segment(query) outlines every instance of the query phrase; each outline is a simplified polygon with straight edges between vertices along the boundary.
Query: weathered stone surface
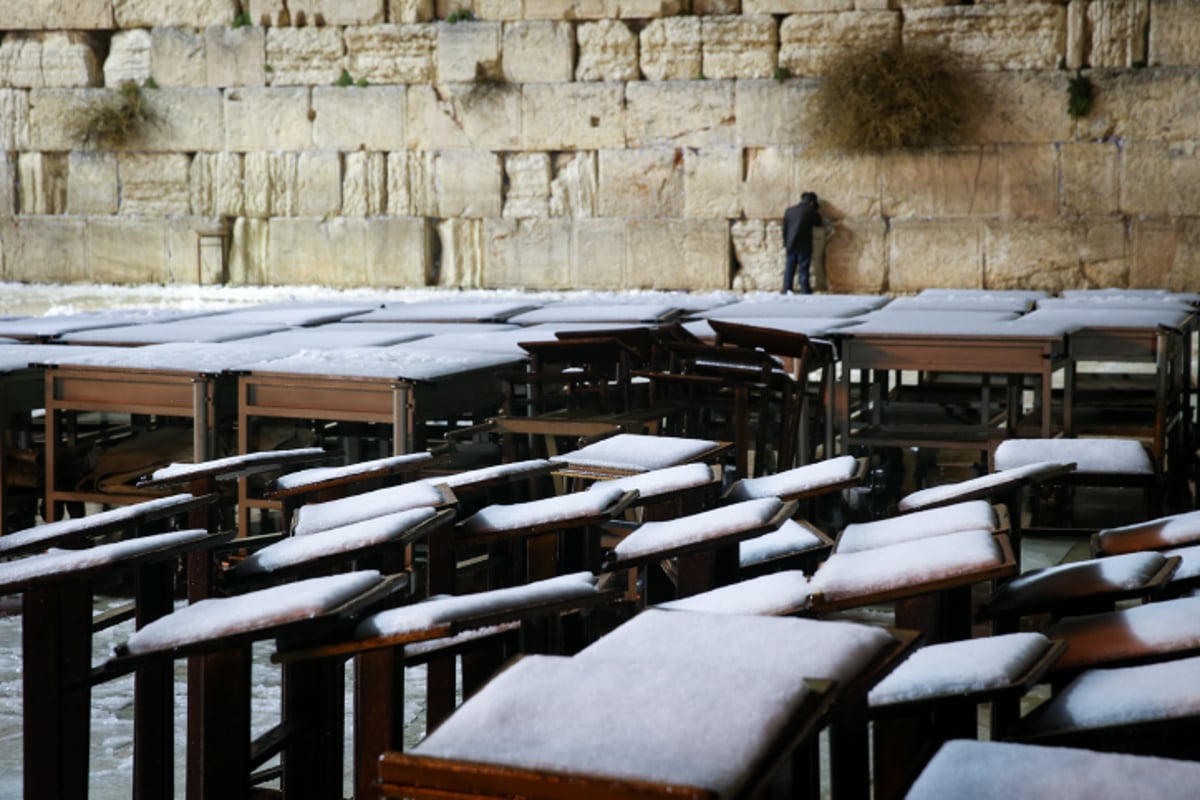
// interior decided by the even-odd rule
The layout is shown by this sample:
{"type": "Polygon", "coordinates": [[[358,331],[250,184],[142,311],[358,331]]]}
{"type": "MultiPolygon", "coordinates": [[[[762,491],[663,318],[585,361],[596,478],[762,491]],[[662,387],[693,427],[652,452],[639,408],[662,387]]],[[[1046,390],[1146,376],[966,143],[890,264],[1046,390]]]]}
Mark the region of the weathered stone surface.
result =
{"type": "Polygon", "coordinates": [[[48,32],[44,33],[9,33],[0,40],[0,87],[34,88],[99,86],[102,82],[103,75],[94,40],[90,35],[77,32],[48,32]]]}
{"type": "Polygon", "coordinates": [[[145,29],[118,31],[112,38],[109,52],[103,66],[105,86],[116,87],[127,80],[143,85],[152,74],[152,41],[150,31],[145,29]]]}
{"type": "Polygon", "coordinates": [[[980,100],[974,124],[969,132],[967,142],[974,144],[1047,143],[1072,138],[1072,121],[1067,112],[1067,85],[1070,74],[1061,71],[975,73],[980,100]]]}
{"type": "Polygon", "coordinates": [[[999,163],[999,212],[1002,217],[1052,217],[1058,213],[1058,155],[1056,147],[1051,144],[1032,144],[1028,145],[1004,145],[997,148],[999,163]]]}
{"type": "Polygon", "coordinates": [[[504,80],[515,83],[554,82],[567,82],[572,81],[575,67],[575,33],[573,25],[566,22],[532,21],[504,23],[501,42],[502,54],[501,69],[504,80]]]}
{"type": "Polygon", "coordinates": [[[1120,152],[1116,144],[1111,142],[1069,142],[1061,146],[1062,194],[1062,208],[1065,213],[1086,216],[1099,216],[1116,214],[1119,210],[1119,170],[1120,152]]]}
{"type": "Polygon", "coordinates": [[[27,0],[0,0],[0,19],[4,20],[3,27],[9,30],[68,29],[78,30],[113,29],[112,0],[41,0],[34,2],[27,0]]]}
{"type": "Polygon", "coordinates": [[[285,27],[291,24],[298,27],[317,26],[375,25],[385,21],[385,0],[249,0],[248,9],[251,20],[257,23],[285,27]]]}
{"type": "Polygon", "coordinates": [[[27,148],[29,144],[29,93],[23,90],[9,89],[0,89],[0,151],[13,151],[27,148]]]}
{"type": "Polygon", "coordinates": [[[670,17],[652,20],[639,34],[640,68],[646,80],[693,80],[701,75],[703,66],[701,17],[670,17]]]}
{"type": "MultiPolygon", "coordinates": [[[[213,151],[222,149],[224,132],[221,123],[223,118],[221,93],[216,90],[192,89],[157,89],[144,91],[142,95],[150,119],[126,145],[112,149],[128,149],[146,152],[213,151]]],[[[103,105],[118,102],[119,97],[114,90],[48,90],[32,90],[29,101],[29,148],[43,150],[73,150],[85,145],[84,134],[88,117],[103,105]]]]}
{"type": "Polygon", "coordinates": [[[601,150],[598,155],[599,175],[599,192],[598,217],[676,218],[683,216],[683,150],[674,148],[643,148],[635,150],[601,150]]]}
{"type": "Polygon", "coordinates": [[[842,13],[799,13],[786,17],[780,24],[778,61],[793,77],[814,77],[824,74],[830,59],[845,51],[863,48],[886,49],[900,45],[901,15],[893,11],[846,11],[842,13]]]}
{"type": "Polygon", "coordinates": [[[220,26],[211,26],[205,30],[205,74],[208,85],[216,87],[263,86],[266,82],[266,33],[263,28],[255,26],[232,28],[220,26]]]}
{"type": "Polygon", "coordinates": [[[490,151],[474,150],[452,150],[441,153],[438,160],[439,216],[484,218],[501,216],[502,206],[502,169],[499,155],[490,151]]]}
{"type": "Polygon", "coordinates": [[[548,220],[520,219],[516,220],[487,220],[483,222],[483,285],[494,288],[509,288],[522,287],[534,289],[562,288],[568,286],[572,223],[568,220],[548,220]]]}
{"type": "Polygon", "coordinates": [[[120,213],[126,215],[158,217],[189,214],[190,209],[190,196],[188,183],[189,159],[185,154],[156,154],[124,153],[118,156],[117,168],[120,185],[120,213]]]}
{"type": "Polygon", "coordinates": [[[460,24],[439,24],[437,44],[437,80],[442,83],[499,80],[504,76],[501,70],[501,42],[502,24],[492,22],[472,22],[460,24]]]}
{"type": "MultiPolygon", "coordinates": [[[[340,28],[271,28],[266,31],[265,54],[268,83],[273,86],[331,85],[340,78],[348,63],[347,51],[340,28]]],[[[350,73],[356,79],[363,76],[350,73]]]]}
{"type": "MultiPolygon", "coordinates": [[[[605,18],[623,18],[638,19],[668,17],[679,14],[684,7],[680,0],[537,0],[537,2],[525,2],[524,18],[533,19],[589,20],[605,18]]],[[[443,2],[452,2],[455,0],[439,0],[443,2]]]]}
{"type": "Polygon", "coordinates": [[[112,0],[113,10],[117,28],[148,28],[158,26],[168,26],[201,28],[211,25],[223,25],[230,24],[238,12],[238,0],[190,0],[183,2],[176,0],[112,0]]]}
{"type": "Polygon", "coordinates": [[[434,285],[450,288],[472,288],[484,285],[484,221],[477,219],[449,219],[440,221],[437,226],[437,234],[440,245],[439,258],[432,268],[436,278],[434,285]]]}
{"type": "Polygon", "coordinates": [[[738,291],[778,290],[781,285],[785,254],[782,243],[781,222],[754,219],[734,221],[731,226],[731,244],[737,267],[732,283],[732,288],[738,291]]]}
{"type": "Polygon", "coordinates": [[[577,219],[572,222],[572,232],[568,287],[583,289],[609,289],[613,287],[626,285],[627,261],[626,224],[624,220],[604,219],[577,219]]]}
{"type": "Polygon", "coordinates": [[[576,29],[578,48],[578,61],[575,71],[575,81],[633,81],[639,78],[638,39],[624,22],[617,20],[601,20],[579,24],[576,29]]]}
{"type": "Polygon", "coordinates": [[[502,84],[456,84],[448,86],[413,86],[408,89],[406,129],[408,148],[421,150],[470,149],[515,150],[520,148],[523,91],[519,87],[502,84]]]}
{"type": "Polygon", "coordinates": [[[692,9],[693,13],[698,15],[715,14],[735,14],[739,12],[741,7],[741,0],[692,0],[692,9]]]}
{"type": "Polygon", "coordinates": [[[553,172],[549,204],[550,215],[554,217],[565,217],[586,218],[595,216],[599,193],[597,155],[594,151],[574,153],[558,153],[554,155],[553,172]]]}
{"type": "Polygon", "coordinates": [[[745,80],[737,82],[735,97],[736,142],[747,147],[797,146],[811,144],[820,121],[810,112],[817,82],[809,80],[745,80]]]}
{"type": "Polygon", "coordinates": [[[100,283],[131,284],[142,282],[163,283],[166,279],[165,225],[162,219],[131,219],[104,217],[88,218],[86,232],[89,279],[100,283]]]}
{"type": "Polygon", "coordinates": [[[242,156],[235,153],[222,152],[218,153],[197,153],[192,160],[189,177],[191,214],[209,217],[229,216],[238,217],[244,213],[244,202],[242,156]]]}
{"type": "Polygon", "coordinates": [[[1200,69],[1161,68],[1149,70],[1095,71],[1088,73],[1094,87],[1095,104],[1090,114],[1076,123],[1078,138],[1095,139],[1121,138],[1127,141],[1148,140],[1189,141],[1200,137],[1200,69]]]}
{"type": "Polygon", "coordinates": [[[1185,0],[1151,0],[1150,17],[1149,56],[1151,64],[1164,65],[1194,66],[1200,62],[1200,8],[1196,3],[1185,0]]]}
{"type": "Polygon", "coordinates": [[[676,81],[656,82],[630,82],[626,89],[625,139],[628,147],[675,146],[701,147],[716,145],[731,145],[735,139],[734,81],[709,81],[693,83],[676,81]]]}
{"type": "Polygon", "coordinates": [[[270,226],[268,220],[245,217],[237,217],[233,224],[229,257],[229,282],[234,285],[268,285],[266,273],[270,226]]]}
{"type": "Polygon", "coordinates": [[[1200,203],[1200,148],[1195,141],[1173,143],[1147,141],[1127,142],[1122,152],[1121,175],[1121,212],[1137,216],[1182,216],[1195,215],[1200,203]]]}
{"type": "Polygon", "coordinates": [[[743,158],[741,149],[730,146],[689,148],[684,151],[684,216],[695,218],[735,218],[741,215],[740,192],[743,158]]]}
{"type": "Polygon", "coordinates": [[[221,220],[212,217],[204,218],[192,216],[172,218],[164,221],[164,243],[163,282],[170,284],[201,285],[221,285],[227,281],[227,266],[226,247],[222,240],[228,236],[228,226],[221,220]]]}
{"type": "Polygon", "coordinates": [[[388,8],[387,22],[403,24],[431,21],[435,16],[435,5],[434,0],[387,0],[388,8]]]}
{"type": "Polygon", "coordinates": [[[77,215],[116,215],[118,208],[118,189],[117,158],[113,153],[74,151],[68,155],[66,213],[77,215]]]}
{"type": "Polygon", "coordinates": [[[267,152],[252,152],[245,155],[243,164],[245,215],[253,217],[291,216],[296,212],[296,183],[297,155],[293,153],[267,152]]]}
{"type": "Polygon", "coordinates": [[[1200,218],[1191,216],[1177,219],[1135,219],[1132,224],[1129,281],[1130,288],[1149,288],[1173,291],[1194,291],[1200,283],[1200,218]]]}
{"type": "Polygon", "coordinates": [[[505,189],[503,201],[503,216],[507,218],[544,218],[549,216],[549,206],[551,171],[550,155],[544,153],[513,153],[506,156],[504,161],[505,189]]]}
{"type": "Polygon", "coordinates": [[[437,25],[387,25],[345,28],[344,39],[347,56],[347,69],[354,78],[367,80],[371,84],[410,84],[431,82],[436,74],[437,25]]]}
{"type": "MultiPolygon", "coordinates": [[[[892,220],[887,240],[887,290],[899,293],[914,292],[927,288],[982,288],[984,284],[984,250],[985,228],[983,221],[972,219],[951,220],[892,220]]],[[[831,281],[835,270],[830,269],[831,281]]]]}
{"type": "Polygon", "coordinates": [[[881,158],[882,212],[890,218],[981,216],[996,215],[999,204],[999,159],[994,148],[973,148],[961,150],[887,154],[881,158]]]}
{"type": "Polygon", "coordinates": [[[903,37],[905,46],[920,45],[945,49],[962,57],[978,68],[1002,70],[1048,70],[1057,68],[1066,58],[1066,10],[1064,6],[1046,3],[1023,3],[1010,5],[994,4],[905,9],[903,37]]]}
{"type": "MultiPolygon", "coordinates": [[[[864,218],[879,215],[881,206],[880,179],[880,158],[874,155],[841,156],[837,155],[815,155],[797,150],[791,162],[792,173],[788,184],[790,205],[798,201],[802,192],[812,191],[818,194],[822,216],[837,218],[845,217],[864,218]]],[[[784,209],[779,208],[774,216],[781,216],[784,209]]]]}
{"type": "Polygon", "coordinates": [[[435,217],[439,216],[438,161],[439,154],[432,151],[403,151],[388,154],[388,193],[389,213],[393,215],[435,217]]]}
{"type": "Polygon", "coordinates": [[[742,0],[741,7],[741,14],[802,14],[815,15],[825,13],[850,11],[854,9],[855,4],[854,0],[742,0]]]}
{"type": "Polygon", "coordinates": [[[207,85],[207,67],[205,51],[205,40],[203,34],[187,28],[161,27],[151,30],[151,73],[158,85],[164,87],[201,87],[207,85]]]}
{"type": "Polygon", "coordinates": [[[710,290],[728,289],[730,284],[731,263],[729,243],[729,223],[725,220],[661,220],[629,219],[627,230],[627,288],[710,290]]]}
{"type": "Polygon", "coordinates": [[[624,85],[608,83],[583,83],[579,84],[531,84],[524,86],[521,95],[521,146],[527,150],[585,150],[625,147],[624,120],[624,85]]]}
{"type": "Polygon", "coordinates": [[[993,289],[1025,288],[1055,292],[1070,289],[1126,285],[1128,268],[1125,223],[1119,219],[1081,219],[1073,221],[995,220],[986,223],[984,288],[993,289]]]}
{"type": "Polygon", "coordinates": [[[1149,19],[1149,0],[1128,0],[1120,3],[1073,0],[1069,7],[1068,58],[1067,64],[1069,68],[1092,67],[1114,67],[1127,68],[1146,61],[1146,29],[1149,19]]]}
{"type": "Polygon", "coordinates": [[[265,251],[265,282],[280,285],[371,286],[423,286],[430,252],[426,221],[404,218],[371,220],[351,218],[334,218],[327,220],[301,219],[275,219],[270,221],[265,251]]]}
{"type": "Polygon", "coordinates": [[[481,20],[504,21],[518,21],[525,18],[523,0],[473,0],[472,4],[476,18],[481,20]]]}
{"type": "Polygon", "coordinates": [[[342,209],[342,162],[340,154],[334,151],[320,150],[310,150],[298,154],[296,165],[296,214],[302,217],[324,217],[340,213],[342,209]]]}
{"type": "Polygon", "coordinates": [[[749,148],[744,151],[743,181],[740,188],[742,212],[748,218],[780,218],[784,209],[798,201],[800,190],[792,184],[796,171],[794,166],[796,154],[795,148],[781,147],[766,148],[749,148]]]}
{"type": "Polygon", "coordinates": [[[89,278],[86,271],[86,224],[82,218],[57,216],[12,217],[9,225],[0,220],[0,233],[4,234],[3,252],[5,280],[38,283],[67,283],[84,281],[89,278]]]}
{"type": "Polygon", "coordinates": [[[838,220],[831,234],[827,235],[823,263],[824,280],[828,291],[836,293],[881,293],[887,288],[887,260],[888,222],[877,217],[838,220]]]}
{"type": "MultiPolygon", "coordinates": [[[[16,186],[16,166],[12,157],[8,152],[0,150],[0,218],[10,217],[16,213],[17,209],[16,186]]],[[[0,275],[3,274],[3,240],[2,230],[0,230],[0,275]]]]}
{"type": "Polygon", "coordinates": [[[361,149],[385,151],[404,149],[406,140],[406,86],[368,86],[363,88],[353,87],[315,87],[312,91],[312,106],[315,116],[313,123],[313,143],[315,147],[348,151],[361,149]]]}
{"type": "Polygon", "coordinates": [[[355,152],[345,154],[344,159],[342,190],[342,215],[347,216],[377,216],[386,212],[386,154],[378,152],[355,152]]]}
{"type": "Polygon", "coordinates": [[[65,154],[32,152],[18,153],[19,205],[20,213],[28,215],[49,215],[65,213],[67,207],[68,161],[65,154]]]}
{"type": "Polygon", "coordinates": [[[233,151],[288,150],[297,151],[306,149],[312,144],[312,124],[310,120],[309,88],[259,88],[247,87],[224,92],[225,149],[233,151]]]}
{"type": "Polygon", "coordinates": [[[702,74],[709,79],[748,79],[773,77],[777,64],[778,27],[774,17],[764,15],[752,16],[744,14],[739,16],[728,15],[702,17],[702,74]]]}

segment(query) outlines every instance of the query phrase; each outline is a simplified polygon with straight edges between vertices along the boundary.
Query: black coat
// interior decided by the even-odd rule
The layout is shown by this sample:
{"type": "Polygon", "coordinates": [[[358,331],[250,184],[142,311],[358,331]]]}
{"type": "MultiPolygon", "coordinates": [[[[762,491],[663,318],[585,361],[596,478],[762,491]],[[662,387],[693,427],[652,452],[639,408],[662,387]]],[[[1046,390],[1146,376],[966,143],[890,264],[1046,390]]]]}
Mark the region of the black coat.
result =
{"type": "Polygon", "coordinates": [[[809,201],[803,201],[798,204],[788,208],[785,212],[783,220],[783,239],[785,248],[788,253],[797,253],[807,255],[812,255],[813,239],[813,227],[824,226],[819,212],[813,203],[809,201]]]}

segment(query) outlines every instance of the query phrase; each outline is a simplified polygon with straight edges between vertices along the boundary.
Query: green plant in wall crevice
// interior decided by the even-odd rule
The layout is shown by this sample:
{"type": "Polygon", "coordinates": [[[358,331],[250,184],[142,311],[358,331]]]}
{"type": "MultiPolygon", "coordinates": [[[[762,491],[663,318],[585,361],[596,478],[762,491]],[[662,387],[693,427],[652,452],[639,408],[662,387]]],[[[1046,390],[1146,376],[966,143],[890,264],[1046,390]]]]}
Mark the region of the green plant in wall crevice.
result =
{"type": "MultiPolygon", "coordinates": [[[[121,83],[117,89],[110,92],[80,110],[74,122],[75,135],[84,145],[110,149],[123,147],[136,143],[158,122],[156,115],[148,105],[143,88],[134,81],[128,80],[121,83]]],[[[149,77],[144,88],[153,89],[157,84],[149,77]]]]}
{"type": "Polygon", "coordinates": [[[1094,87],[1090,79],[1081,72],[1077,72],[1076,76],[1068,80],[1068,101],[1067,108],[1068,112],[1073,119],[1079,119],[1087,116],[1091,113],[1094,103],[1094,87]]]}

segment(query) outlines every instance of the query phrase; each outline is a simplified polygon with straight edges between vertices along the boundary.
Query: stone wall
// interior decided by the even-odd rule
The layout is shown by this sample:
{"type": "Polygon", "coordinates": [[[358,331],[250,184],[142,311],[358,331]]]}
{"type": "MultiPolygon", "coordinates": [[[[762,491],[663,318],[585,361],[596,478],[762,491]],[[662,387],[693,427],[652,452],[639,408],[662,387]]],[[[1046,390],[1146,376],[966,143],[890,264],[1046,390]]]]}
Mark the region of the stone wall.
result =
{"type": "Polygon", "coordinates": [[[0,0],[0,275],[7,281],[62,281],[554,288],[774,289],[782,269],[779,216],[805,190],[817,191],[834,226],[826,257],[831,290],[902,293],[927,287],[1042,288],[1121,286],[1200,290],[1200,8],[1196,0],[994,0],[965,4],[937,0],[23,0],[0,0]],[[811,101],[828,58],[847,46],[933,43],[964,57],[987,96],[971,140],[958,148],[874,156],[829,154],[812,147],[819,125],[811,101]],[[95,108],[115,102],[127,80],[140,86],[151,123],[119,147],[84,140],[81,128],[95,108]],[[1068,80],[1080,73],[1096,87],[1095,109],[1078,121],[1067,113],[1068,80]]]}

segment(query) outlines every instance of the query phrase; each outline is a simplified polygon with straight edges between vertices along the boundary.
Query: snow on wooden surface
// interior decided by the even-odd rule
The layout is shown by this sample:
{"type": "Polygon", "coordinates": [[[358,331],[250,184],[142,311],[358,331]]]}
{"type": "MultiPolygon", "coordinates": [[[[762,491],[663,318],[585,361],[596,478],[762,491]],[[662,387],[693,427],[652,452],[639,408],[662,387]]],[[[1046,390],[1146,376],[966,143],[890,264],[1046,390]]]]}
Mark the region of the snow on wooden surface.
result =
{"type": "Polygon", "coordinates": [[[1152,475],[1155,471],[1145,446],[1141,441],[1134,439],[1105,438],[1007,439],[997,446],[994,457],[996,471],[1009,470],[1040,462],[1075,462],[1077,473],[1097,473],[1101,474],[1120,473],[1152,475]]]}
{"type": "Polygon", "coordinates": [[[190,529],[140,537],[96,546],[79,550],[51,550],[45,553],[8,562],[0,563],[0,586],[11,586],[37,578],[49,576],[67,576],[72,573],[115,564],[159,549],[203,541],[209,533],[202,529],[190,529]]]}
{"type": "Polygon", "coordinates": [[[275,480],[275,488],[282,490],[290,490],[299,489],[305,486],[340,479],[349,479],[367,473],[431,461],[432,454],[426,451],[386,457],[337,466],[314,467],[295,471],[282,475],[275,480]]]}
{"type": "Polygon", "coordinates": [[[445,497],[436,485],[413,482],[323,502],[307,504],[297,509],[294,519],[293,531],[294,535],[306,535],[413,508],[438,506],[445,502],[445,497]]]}
{"type": "Polygon", "coordinates": [[[748,297],[736,302],[694,315],[701,318],[718,318],[733,321],[762,318],[825,317],[852,317],[867,313],[885,305],[890,298],[877,295],[803,295],[748,297]]]}
{"type": "Polygon", "coordinates": [[[340,555],[345,559],[367,548],[382,546],[403,536],[415,527],[431,519],[438,512],[432,508],[427,507],[401,511],[306,535],[294,535],[252,553],[236,565],[231,572],[236,578],[267,573],[340,555]]]}
{"type": "Polygon", "coordinates": [[[1096,533],[1096,541],[1103,552],[1113,554],[1171,547],[1200,542],[1200,509],[1157,518],[1152,520],[1101,530],[1096,533]]]}
{"type": "Polygon", "coordinates": [[[42,363],[69,366],[79,366],[118,369],[134,369],[193,374],[215,374],[244,368],[257,361],[286,355],[290,350],[241,341],[226,343],[170,343],[131,347],[105,347],[61,346],[42,363]]]}
{"type": "Polygon", "coordinates": [[[1082,329],[1117,329],[1124,328],[1156,331],[1159,325],[1174,327],[1184,323],[1192,311],[1183,306],[1131,308],[1127,307],[1114,307],[1106,303],[1084,303],[1080,301],[1059,302],[1039,301],[1038,309],[1019,320],[1022,325],[1053,321],[1060,321],[1075,325],[1082,329]]]}
{"type": "Polygon", "coordinates": [[[1002,490],[1018,484],[1048,469],[1063,465],[1063,462],[1048,461],[1034,463],[1010,469],[997,471],[974,478],[954,483],[935,486],[915,491],[900,499],[898,506],[900,511],[907,512],[938,505],[963,497],[985,492],[1002,490]]]}
{"type": "Polygon", "coordinates": [[[729,494],[731,501],[772,496],[785,498],[846,482],[853,478],[858,468],[858,461],[854,456],[846,455],[827,459],[762,477],[740,479],[731,488],[729,494]]]}
{"type": "Polygon", "coordinates": [[[996,311],[1023,314],[1033,306],[1034,298],[993,294],[954,294],[922,295],[898,297],[890,301],[884,309],[888,311],[996,311]]]}
{"type": "Polygon", "coordinates": [[[205,599],[184,607],[149,624],[132,634],[127,643],[129,654],[136,654],[173,649],[237,634],[247,634],[290,622],[314,618],[327,614],[382,582],[381,574],[373,569],[293,582],[237,596],[205,599]]]}
{"type": "Polygon", "coordinates": [[[792,519],[784,521],[778,529],[760,536],[744,540],[739,543],[739,563],[743,568],[755,565],[769,560],[806,552],[826,545],[827,541],[804,524],[792,519]]]}
{"type": "Polygon", "coordinates": [[[1126,800],[1135,796],[1158,800],[1192,800],[1200,783],[1200,763],[1059,747],[1050,747],[988,741],[956,740],[945,744],[925,768],[907,794],[907,800],[947,800],[952,797],[979,800],[1126,800]]]}
{"type": "Polygon", "coordinates": [[[838,336],[878,335],[931,336],[984,336],[1019,335],[1020,331],[1014,331],[1010,323],[1019,316],[1016,312],[1002,311],[988,311],[928,310],[918,313],[901,310],[892,311],[885,307],[860,317],[854,325],[836,331],[838,336]]]}
{"type": "Polygon", "coordinates": [[[976,289],[932,287],[921,290],[917,296],[922,297],[933,297],[977,299],[1002,298],[1026,299],[1033,301],[1050,296],[1045,290],[1015,289],[976,289]]]}
{"type": "Polygon", "coordinates": [[[998,530],[999,521],[992,505],[985,500],[973,500],[864,523],[851,523],[844,528],[837,541],[837,553],[849,553],[965,530],[998,530]]]}
{"type": "Polygon", "coordinates": [[[266,451],[230,456],[197,463],[176,462],[151,472],[151,480],[183,479],[191,475],[213,472],[233,474],[242,469],[288,457],[319,456],[326,452],[319,447],[272,451],[266,451]]]}
{"type": "Polygon", "coordinates": [[[307,350],[249,365],[245,368],[258,374],[298,374],[320,376],[370,378],[389,380],[433,381],[468,372],[514,364],[519,360],[506,355],[476,351],[439,349],[422,345],[427,340],[419,340],[415,343],[383,348],[343,348],[336,350],[307,350]]]}
{"type": "Polygon", "coordinates": [[[765,755],[809,692],[800,674],[783,675],[731,668],[721,663],[705,663],[703,669],[650,669],[639,672],[635,678],[617,662],[599,665],[561,657],[527,656],[492,680],[413,750],[415,755],[704,787],[731,798],[752,774],[752,766],[765,755]]]}
{"type": "Polygon", "coordinates": [[[1200,545],[1193,545],[1187,547],[1170,549],[1162,551],[1164,556],[1169,557],[1178,556],[1181,562],[1170,580],[1174,581],[1194,580],[1200,576],[1200,545]]]}
{"type": "Polygon", "coordinates": [[[347,304],[328,304],[301,302],[266,304],[224,312],[219,317],[221,321],[241,323],[280,325],[287,326],[317,326],[361,315],[378,307],[378,304],[365,303],[347,304]]]}
{"type": "Polygon", "coordinates": [[[63,519],[8,534],[0,538],[0,555],[18,549],[23,549],[41,543],[51,545],[64,538],[85,533],[90,529],[101,525],[116,524],[127,521],[131,524],[143,514],[152,514],[160,509],[166,509],[194,499],[194,494],[181,493],[97,512],[81,517],[63,519]]]}
{"type": "Polygon", "coordinates": [[[174,343],[219,343],[249,338],[277,330],[283,330],[285,326],[230,321],[222,319],[222,314],[199,318],[124,326],[66,333],[59,337],[62,342],[73,342],[132,345],[174,343]]]}
{"type": "Polygon", "coordinates": [[[627,674],[641,675],[646,665],[665,672],[676,666],[679,672],[703,672],[710,665],[723,665],[737,669],[789,676],[836,680],[846,686],[886,647],[895,641],[890,633],[881,628],[858,623],[787,617],[721,614],[647,609],[575,655],[574,659],[585,663],[624,662],[627,674]]]}
{"type": "Polygon", "coordinates": [[[502,531],[512,531],[560,522],[566,524],[573,521],[603,515],[625,493],[614,487],[593,491],[577,492],[513,504],[493,504],[482,509],[461,523],[461,529],[467,536],[502,531]]]}
{"type": "Polygon", "coordinates": [[[655,608],[676,611],[689,611],[719,614],[782,616],[798,613],[807,609],[811,595],[807,578],[800,570],[785,570],[731,584],[684,598],[659,604],[655,608]]]}
{"type": "Polygon", "coordinates": [[[625,433],[619,433],[550,460],[558,462],[564,462],[573,467],[612,469],[634,472],[665,468],[701,458],[718,447],[718,442],[700,439],[625,433]]]}
{"type": "Polygon", "coordinates": [[[1011,685],[1027,672],[1051,647],[1051,641],[1042,634],[1030,632],[991,636],[925,646],[913,653],[870,691],[869,702],[873,707],[903,702],[952,696],[995,689],[1011,685]]]}
{"type": "Polygon", "coordinates": [[[351,318],[354,323],[431,322],[480,322],[503,321],[515,314],[535,308],[536,304],[525,302],[450,301],[446,302],[426,302],[385,303],[382,307],[351,318]]]}
{"type": "Polygon", "coordinates": [[[1068,648],[1057,664],[1059,668],[1068,669],[1084,667],[1151,654],[1164,655],[1200,647],[1200,597],[1187,597],[1141,605],[1109,612],[1065,618],[1050,626],[1046,633],[1049,637],[1068,640],[1068,648]]]}
{"type": "Polygon", "coordinates": [[[51,338],[70,332],[198,317],[212,315],[212,311],[187,311],[179,309],[148,308],[144,309],[109,309],[68,314],[50,314],[38,316],[23,316],[0,319],[0,335],[18,338],[51,338]]]}
{"type": "Polygon", "coordinates": [[[543,323],[580,322],[658,323],[679,315],[682,309],[671,303],[650,303],[563,301],[514,315],[508,318],[509,322],[525,325],[543,323]]]}
{"type": "Polygon", "coordinates": [[[814,595],[820,593],[827,602],[910,588],[916,593],[930,583],[969,575],[1003,565],[1003,554],[993,535],[985,529],[944,534],[937,537],[845,554],[835,553],[820,566],[810,580],[814,595]]]}
{"type": "Polygon", "coordinates": [[[421,479],[424,482],[432,484],[444,484],[453,489],[464,488],[479,484],[485,484],[506,480],[516,480],[532,474],[540,474],[552,464],[549,460],[537,458],[477,468],[446,475],[442,475],[421,479]]]}
{"type": "Polygon", "coordinates": [[[674,492],[711,484],[715,482],[712,470],[709,465],[702,463],[691,463],[648,471],[634,475],[595,482],[589,487],[590,491],[605,487],[618,488],[624,491],[636,490],[643,501],[674,492]]]}
{"type": "Polygon", "coordinates": [[[6,373],[28,369],[33,365],[41,365],[52,362],[58,357],[66,353],[78,354],[92,352],[101,352],[112,348],[104,348],[47,344],[30,344],[5,342],[0,347],[0,373],[6,373]]]}
{"type": "Polygon", "coordinates": [[[355,630],[355,638],[396,637],[479,616],[502,614],[510,611],[517,612],[532,605],[584,600],[597,595],[596,578],[590,572],[580,572],[534,582],[520,586],[455,596],[442,596],[377,613],[362,620],[355,630]]]}
{"type": "Polygon", "coordinates": [[[670,520],[644,523],[617,544],[613,549],[619,560],[637,558],[656,553],[668,553],[680,547],[736,534],[740,532],[761,528],[780,512],[784,504],[778,498],[771,497],[745,501],[670,520]]]}
{"type": "Polygon", "coordinates": [[[997,590],[992,601],[996,608],[1039,608],[1051,603],[1108,592],[1131,590],[1142,587],[1163,568],[1167,557],[1157,552],[1144,552],[1119,555],[1106,558],[1060,564],[1024,573],[1014,578],[997,590]]]}
{"type": "Polygon", "coordinates": [[[713,339],[717,335],[707,319],[723,320],[775,331],[800,334],[815,338],[824,337],[841,328],[854,324],[856,317],[755,317],[749,318],[723,317],[718,310],[706,319],[688,323],[684,326],[694,335],[704,339],[713,339]]]}
{"type": "Polygon", "coordinates": [[[353,329],[326,330],[327,326],[304,328],[292,328],[267,333],[247,339],[248,343],[284,348],[294,351],[313,349],[327,350],[351,347],[382,347],[424,339],[428,335],[417,332],[405,332],[377,326],[356,325],[353,329]]]}

